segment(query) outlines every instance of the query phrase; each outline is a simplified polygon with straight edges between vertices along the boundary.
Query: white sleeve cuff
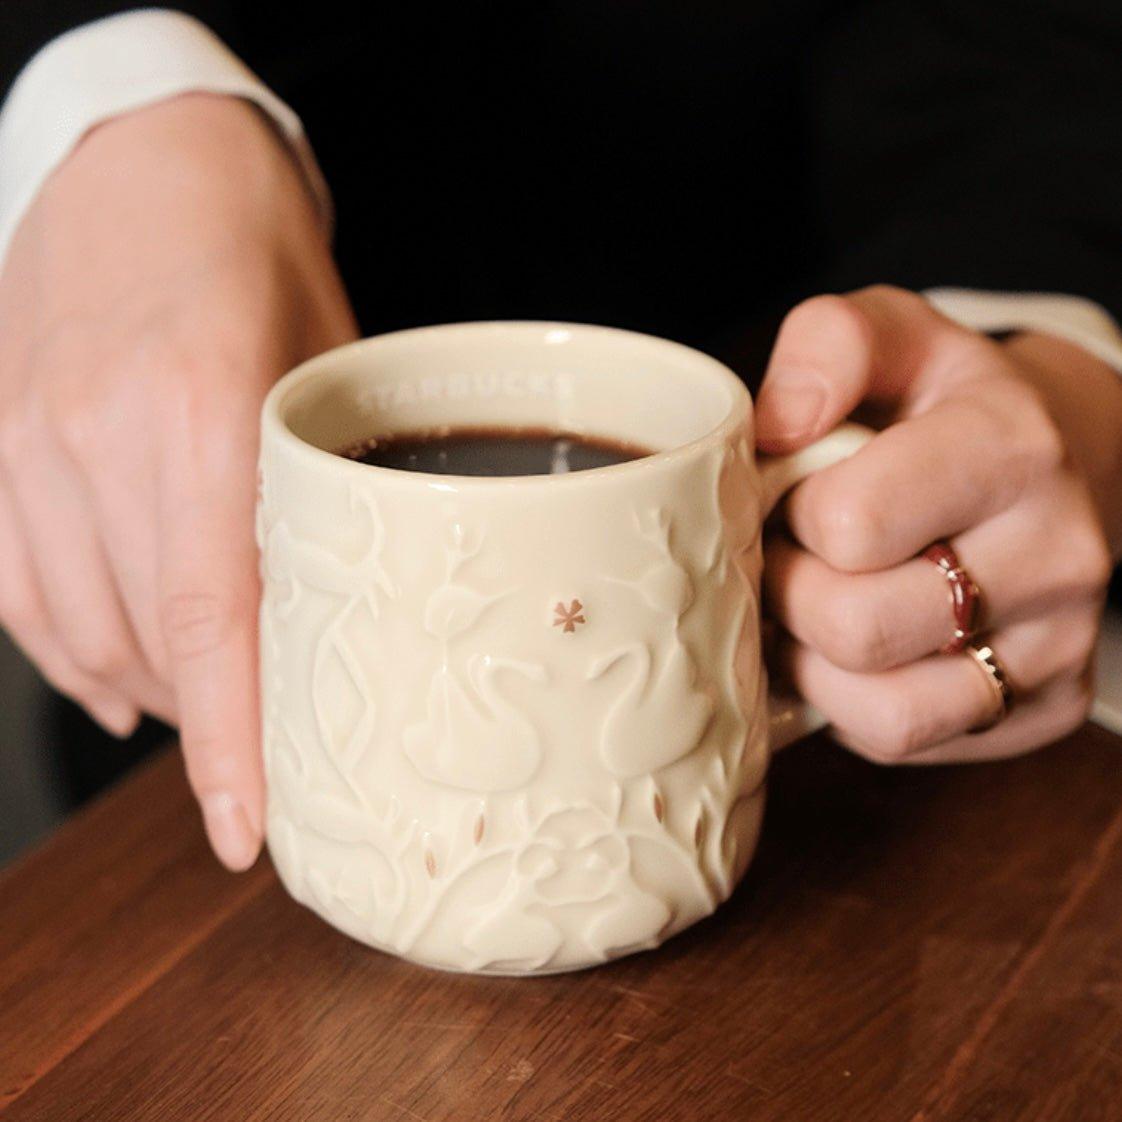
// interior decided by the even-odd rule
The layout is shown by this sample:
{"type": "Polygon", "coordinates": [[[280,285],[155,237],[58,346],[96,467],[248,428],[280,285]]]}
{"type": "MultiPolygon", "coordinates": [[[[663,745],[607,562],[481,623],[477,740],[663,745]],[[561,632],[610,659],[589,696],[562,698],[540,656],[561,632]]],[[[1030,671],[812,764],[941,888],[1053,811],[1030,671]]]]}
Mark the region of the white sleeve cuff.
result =
{"type": "Polygon", "coordinates": [[[330,195],[298,116],[266,87],[205,25],[185,14],[163,9],[143,9],[105,18],[67,32],[44,46],[21,71],[0,110],[0,265],[17,226],[45,180],[92,127],[120,114],[190,91],[220,93],[249,99],[267,115],[290,145],[317,203],[326,228],[330,230],[332,215],[330,195]]]}
{"type": "Polygon", "coordinates": [[[1061,294],[993,292],[953,288],[928,289],[923,295],[942,314],[970,329],[982,332],[1029,330],[1050,334],[1076,344],[1122,373],[1122,332],[1112,317],[1099,305],[1084,298],[1061,294]]]}

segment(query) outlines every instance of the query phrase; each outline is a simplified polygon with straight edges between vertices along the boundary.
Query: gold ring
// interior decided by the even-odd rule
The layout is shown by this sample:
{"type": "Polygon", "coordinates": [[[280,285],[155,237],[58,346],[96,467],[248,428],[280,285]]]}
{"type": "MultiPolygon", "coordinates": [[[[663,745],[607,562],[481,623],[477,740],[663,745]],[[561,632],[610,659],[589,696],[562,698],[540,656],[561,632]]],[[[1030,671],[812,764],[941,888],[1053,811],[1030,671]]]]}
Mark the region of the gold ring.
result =
{"type": "Polygon", "coordinates": [[[963,649],[983,671],[997,703],[997,708],[992,718],[972,728],[971,732],[981,732],[989,730],[1003,720],[1012,704],[1014,693],[1008,675],[996,657],[992,647],[968,645],[963,649]]]}

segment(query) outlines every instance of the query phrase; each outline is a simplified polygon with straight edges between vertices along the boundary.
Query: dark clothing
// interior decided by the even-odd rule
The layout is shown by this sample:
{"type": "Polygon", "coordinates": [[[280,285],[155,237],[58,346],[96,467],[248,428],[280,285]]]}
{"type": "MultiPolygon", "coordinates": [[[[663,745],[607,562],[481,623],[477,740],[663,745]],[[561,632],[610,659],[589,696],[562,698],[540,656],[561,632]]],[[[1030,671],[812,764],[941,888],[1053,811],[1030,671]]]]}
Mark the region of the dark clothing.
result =
{"type": "MultiPolygon", "coordinates": [[[[608,0],[542,0],[518,4],[369,4],[360,17],[332,0],[306,6],[199,0],[182,6],[208,24],[301,115],[336,200],[338,257],[365,334],[427,322],[528,316],[596,321],[652,331],[723,351],[753,381],[781,311],[801,296],[876,282],[1064,292],[1088,296],[1122,318],[1122,4],[1105,0],[833,0],[663,0],[634,6],[608,0]]],[[[136,5],[75,0],[4,0],[0,10],[0,95],[35,49],[68,28],[136,5]]],[[[76,749],[64,770],[79,798],[135,757],[152,727],[129,744],[92,752],[73,726],[89,722],[66,703],[60,742],[76,749]]]]}
{"type": "MultiPolygon", "coordinates": [[[[1091,0],[834,3],[818,0],[624,4],[587,0],[488,5],[369,5],[361,16],[329,0],[313,7],[214,1],[183,6],[204,20],[301,115],[336,199],[338,257],[366,333],[425,322],[498,317],[542,317],[611,322],[707,345],[769,320],[798,296],[883,281],[919,288],[938,284],[1085,294],[1122,316],[1122,5],[1091,0]]],[[[0,90],[41,43],[67,27],[132,5],[64,0],[5,0],[1,17],[0,90]]]]}

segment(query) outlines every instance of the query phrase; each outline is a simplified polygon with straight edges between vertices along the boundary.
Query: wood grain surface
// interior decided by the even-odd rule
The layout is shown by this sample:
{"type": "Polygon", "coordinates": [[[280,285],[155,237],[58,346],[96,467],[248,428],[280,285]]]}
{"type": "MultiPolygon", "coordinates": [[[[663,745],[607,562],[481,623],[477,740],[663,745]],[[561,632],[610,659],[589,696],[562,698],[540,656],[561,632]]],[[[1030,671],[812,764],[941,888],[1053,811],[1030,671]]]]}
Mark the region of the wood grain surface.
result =
{"type": "Polygon", "coordinates": [[[534,980],[475,978],[429,972],[358,946],[285,897],[265,859],[241,878],[224,874],[210,858],[174,752],[158,758],[67,825],[41,849],[0,876],[0,1116],[6,1122],[324,1120],[734,1120],[933,1122],[937,1120],[1116,1122],[1122,1118],[1122,740],[1090,725],[1048,751],[1008,763],[940,769],[883,769],[861,762],[819,738],[781,755],[774,768],[762,848],[743,886],[718,914],[661,949],[592,971],[534,980]]]}

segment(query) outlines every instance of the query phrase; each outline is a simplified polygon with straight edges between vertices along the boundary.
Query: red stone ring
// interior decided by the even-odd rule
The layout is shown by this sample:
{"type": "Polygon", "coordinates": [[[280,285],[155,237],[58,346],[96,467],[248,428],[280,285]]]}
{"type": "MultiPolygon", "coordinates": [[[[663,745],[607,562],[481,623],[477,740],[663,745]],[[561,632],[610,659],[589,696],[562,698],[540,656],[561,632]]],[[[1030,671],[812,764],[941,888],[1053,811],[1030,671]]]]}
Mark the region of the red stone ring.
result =
{"type": "Polygon", "coordinates": [[[939,541],[928,547],[921,556],[939,566],[948,582],[954,625],[953,638],[941,648],[941,653],[954,654],[962,652],[976,633],[981,607],[981,594],[977,585],[961,565],[953,548],[946,541],[939,541]]]}

